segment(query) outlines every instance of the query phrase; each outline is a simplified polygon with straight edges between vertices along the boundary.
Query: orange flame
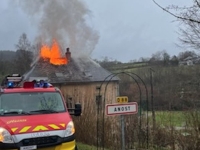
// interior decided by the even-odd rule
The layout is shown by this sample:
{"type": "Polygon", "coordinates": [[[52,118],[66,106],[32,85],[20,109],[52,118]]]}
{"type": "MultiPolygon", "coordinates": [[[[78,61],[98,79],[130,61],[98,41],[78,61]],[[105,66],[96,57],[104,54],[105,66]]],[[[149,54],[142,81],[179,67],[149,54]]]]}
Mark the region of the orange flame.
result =
{"type": "Polygon", "coordinates": [[[48,45],[44,45],[41,47],[40,56],[44,59],[46,60],[49,59],[50,63],[56,65],[60,65],[67,64],[68,61],[66,57],[62,57],[61,54],[58,42],[54,40],[53,44],[50,48],[48,45]]]}

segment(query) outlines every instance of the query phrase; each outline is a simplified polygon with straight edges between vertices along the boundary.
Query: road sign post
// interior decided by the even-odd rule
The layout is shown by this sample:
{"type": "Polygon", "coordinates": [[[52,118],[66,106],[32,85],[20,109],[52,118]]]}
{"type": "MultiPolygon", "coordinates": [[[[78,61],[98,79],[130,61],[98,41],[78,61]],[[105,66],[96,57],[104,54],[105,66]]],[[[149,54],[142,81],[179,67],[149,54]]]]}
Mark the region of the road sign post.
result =
{"type": "MultiPolygon", "coordinates": [[[[124,121],[124,115],[132,114],[136,114],[138,111],[138,104],[136,102],[124,103],[124,99],[122,102],[121,100],[123,99],[117,99],[118,104],[107,104],[106,107],[106,114],[109,116],[113,116],[120,115],[121,126],[122,138],[122,150],[125,150],[125,135],[124,126],[125,128],[124,121]]],[[[128,102],[128,99],[127,100],[128,102]]]]}
{"type": "Polygon", "coordinates": [[[124,120],[124,115],[122,115],[120,116],[121,122],[121,130],[122,134],[121,135],[122,144],[121,147],[122,145],[122,150],[125,150],[125,132],[124,127],[125,129],[124,120]]]}

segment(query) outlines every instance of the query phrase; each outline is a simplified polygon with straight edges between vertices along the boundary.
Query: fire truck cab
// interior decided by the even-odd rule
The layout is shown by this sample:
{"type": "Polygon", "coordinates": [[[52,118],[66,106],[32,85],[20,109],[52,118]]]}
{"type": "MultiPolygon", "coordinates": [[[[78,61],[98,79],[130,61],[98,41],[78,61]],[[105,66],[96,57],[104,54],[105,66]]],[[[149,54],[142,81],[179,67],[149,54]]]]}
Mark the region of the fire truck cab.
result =
{"type": "Polygon", "coordinates": [[[41,150],[77,150],[75,139],[75,129],[73,121],[71,115],[80,116],[81,114],[81,104],[75,104],[74,108],[69,110],[66,105],[65,100],[60,90],[47,82],[43,80],[37,81],[22,82],[22,78],[19,74],[14,74],[10,76],[6,76],[1,86],[0,91],[0,149],[17,150],[32,150],[36,149],[41,150]]]}

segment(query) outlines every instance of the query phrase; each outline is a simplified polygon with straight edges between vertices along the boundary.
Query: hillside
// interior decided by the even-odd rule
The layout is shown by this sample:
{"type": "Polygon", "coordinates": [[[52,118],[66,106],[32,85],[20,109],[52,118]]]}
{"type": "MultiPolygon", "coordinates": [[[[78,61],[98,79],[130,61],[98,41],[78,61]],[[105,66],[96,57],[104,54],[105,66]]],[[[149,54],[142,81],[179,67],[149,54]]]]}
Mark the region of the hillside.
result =
{"type": "MultiPolygon", "coordinates": [[[[147,87],[149,95],[149,99],[150,101],[151,85],[152,83],[153,89],[154,105],[155,109],[160,110],[177,110],[188,109],[195,106],[200,108],[200,103],[198,99],[200,99],[199,91],[200,87],[200,82],[199,78],[200,74],[200,64],[188,65],[165,65],[161,63],[154,64],[150,63],[127,63],[101,62],[101,66],[113,73],[126,72],[131,72],[138,75],[145,83],[147,87]],[[151,72],[152,74],[152,82],[151,79],[151,72]]],[[[118,74],[121,80],[120,93],[122,95],[127,95],[131,99],[139,101],[138,87],[135,81],[126,74],[118,74]]],[[[142,88],[144,87],[141,82],[138,78],[134,76],[142,88]]],[[[145,93],[145,89],[142,89],[142,92],[145,93]]]]}
{"type": "Polygon", "coordinates": [[[127,72],[131,72],[136,70],[134,69],[149,67],[149,64],[146,62],[142,62],[128,63],[112,62],[100,62],[100,65],[104,68],[108,70],[113,73],[122,72],[122,71],[127,72]]]}
{"type": "Polygon", "coordinates": [[[0,61],[11,61],[15,58],[16,54],[16,52],[15,51],[5,50],[1,50],[0,53],[0,61]]]}

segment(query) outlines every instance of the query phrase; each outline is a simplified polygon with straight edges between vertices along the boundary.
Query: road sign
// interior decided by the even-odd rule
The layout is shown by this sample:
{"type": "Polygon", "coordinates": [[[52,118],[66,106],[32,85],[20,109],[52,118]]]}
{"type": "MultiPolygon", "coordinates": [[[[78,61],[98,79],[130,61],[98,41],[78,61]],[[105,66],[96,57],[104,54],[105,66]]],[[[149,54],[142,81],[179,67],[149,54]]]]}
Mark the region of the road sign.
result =
{"type": "Polygon", "coordinates": [[[119,96],[121,97],[116,97],[117,104],[118,103],[128,103],[128,97],[126,96],[119,96]]]}
{"type": "Polygon", "coordinates": [[[136,114],[138,111],[138,104],[135,102],[129,102],[131,103],[117,104],[107,104],[106,107],[106,113],[108,116],[115,115],[121,115],[132,114],[136,114]]]}

